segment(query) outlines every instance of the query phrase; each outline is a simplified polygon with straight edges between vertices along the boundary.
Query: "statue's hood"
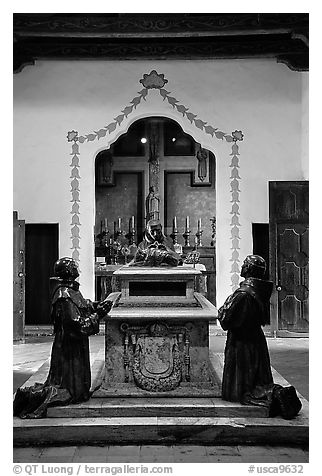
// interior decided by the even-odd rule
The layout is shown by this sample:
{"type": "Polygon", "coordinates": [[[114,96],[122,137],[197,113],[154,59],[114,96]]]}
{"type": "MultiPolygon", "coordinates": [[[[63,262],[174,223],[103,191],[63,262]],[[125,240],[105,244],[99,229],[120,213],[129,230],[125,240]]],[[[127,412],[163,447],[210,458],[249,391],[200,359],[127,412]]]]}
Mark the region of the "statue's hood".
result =
{"type": "Polygon", "coordinates": [[[248,290],[254,293],[255,292],[257,296],[262,302],[269,301],[272,293],[273,287],[273,282],[252,277],[249,277],[240,283],[240,291],[246,291],[248,290]]]}

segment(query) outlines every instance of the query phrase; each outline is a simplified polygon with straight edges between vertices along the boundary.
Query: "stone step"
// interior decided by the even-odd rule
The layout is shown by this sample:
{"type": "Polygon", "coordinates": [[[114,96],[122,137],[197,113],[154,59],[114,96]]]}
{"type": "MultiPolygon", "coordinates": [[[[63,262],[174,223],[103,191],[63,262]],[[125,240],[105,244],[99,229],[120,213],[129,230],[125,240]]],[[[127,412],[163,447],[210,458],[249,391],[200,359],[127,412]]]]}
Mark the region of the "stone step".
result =
{"type": "Polygon", "coordinates": [[[266,417],[267,413],[266,409],[262,407],[243,405],[236,403],[226,402],[219,398],[184,398],[180,399],[176,398],[100,398],[92,398],[87,402],[61,407],[55,407],[49,408],[47,414],[48,418],[86,418],[119,417],[223,417],[242,417],[246,418],[251,417],[266,417]]]}
{"type": "MultiPolygon", "coordinates": [[[[265,444],[278,445],[307,445],[309,436],[309,406],[307,401],[299,394],[303,406],[300,413],[295,419],[288,421],[278,418],[262,417],[263,408],[248,406],[223,401],[219,398],[160,398],[156,397],[134,398],[109,397],[104,399],[96,398],[82,404],[48,409],[48,418],[37,420],[23,420],[15,417],[13,424],[13,446],[41,446],[113,444],[156,444],[194,444],[201,445],[205,444],[218,445],[250,444],[261,445],[265,444]]],[[[103,351],[99,351],[92,362],[93,391],[101,381],[104,362],[103,351]]],[[[28,386],[44,381],[48,372],[49,362],[46,362],[23,386],[28,386]]],[[[223,355],[210,352],[210,357],[219,380],[221,382],[223,366],[223,355]]],[[[284,386],[290,384],[272,368],[274,381],[284,386]]]]}
{"type": "Polygon", "coordinates": [[[115,444],[155,444],[159,445],[168,444],[202,444],[222,445],[249,444],[264,445],[268,444],[281,445],[308,445],[308,425],[304,418],[300,415],[293,420],[289,421],[276,418],[236,418],[184,417],[178,418],[160,417],[66,418],[48,418],[36,420],[22,420],[14,417],[14,425],[13,434],[14,446],[41,446],[115,444]]]}

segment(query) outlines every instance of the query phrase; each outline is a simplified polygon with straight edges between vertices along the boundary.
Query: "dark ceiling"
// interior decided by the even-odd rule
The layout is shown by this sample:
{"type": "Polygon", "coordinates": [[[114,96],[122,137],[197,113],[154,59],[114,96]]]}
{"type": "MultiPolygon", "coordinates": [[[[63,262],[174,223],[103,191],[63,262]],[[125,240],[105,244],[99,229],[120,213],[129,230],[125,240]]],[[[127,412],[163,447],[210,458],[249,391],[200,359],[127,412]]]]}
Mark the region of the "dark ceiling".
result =
{"type": "Polygon", "coordinates": [[[309,15],[305,13],[242,13],[212,14],[180,13],[170,14],[162,13],[128,14],[124,13],[116,14],[77,14],[56,13],[50,14],[14,13],[13,18],[14,48],[14,72],[20,72],[25,65],[32,64],[37,60],[50,59],[70,60],[85,59],[129,60],[142,59],[154,60],[189,59],[264,58],[275,58],[277,62],[285,63],[291,69],[297,71],[309,71],[309,15]]]}

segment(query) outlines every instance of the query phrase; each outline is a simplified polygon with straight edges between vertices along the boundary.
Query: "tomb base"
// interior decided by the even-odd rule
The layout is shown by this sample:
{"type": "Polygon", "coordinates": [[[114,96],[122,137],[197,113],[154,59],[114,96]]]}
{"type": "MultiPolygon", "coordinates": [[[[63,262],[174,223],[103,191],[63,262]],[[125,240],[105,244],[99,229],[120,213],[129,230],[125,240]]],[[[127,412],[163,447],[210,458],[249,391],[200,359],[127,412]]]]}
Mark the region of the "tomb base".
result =
{"type": "Polygon", "coordinates": [[[128,396],[143,396],[212,397],[220,395],[218,381],[209,361],[209,322],[216,319],[216,308],[202,295],[194,291],[196,279],[200,276],[200,271],[191,267],[165,268],[133,268],[125,266],[114,273],[120,284],[120,299],[112,311],[105,325],[105,365],[103,382],[100,388],[94,392],[93,397],[128,396]]]}

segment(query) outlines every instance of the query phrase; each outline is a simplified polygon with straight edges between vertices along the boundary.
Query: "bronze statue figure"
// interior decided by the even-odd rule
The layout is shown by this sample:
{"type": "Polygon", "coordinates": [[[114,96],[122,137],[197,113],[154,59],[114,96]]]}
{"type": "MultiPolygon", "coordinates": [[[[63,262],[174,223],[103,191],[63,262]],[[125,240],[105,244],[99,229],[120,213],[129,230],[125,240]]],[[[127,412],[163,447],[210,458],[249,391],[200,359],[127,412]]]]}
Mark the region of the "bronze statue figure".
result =
{"type": "Polygon", "coordinates": [[[75,280],[79,275],[75,261],[66,257],[58,260],[54,266],[54,276],[51,280],[53,284],[52,303],[52,309],[51,314],[55,336],[52,348],[49,374],[44,384],[37,383],[31,387],[19,388],[16,393],[14,401],[14,415],[23,418],[41,418],[46,416],[48,406],[63,405],[85,401],[90,398],[91,377],[89,351],[89,336],[99,332],[99,320],[105,317],[113,305],[113,301],[107,299],[98,304],[84,298],[79,290],[79,283],[75,280]]]}
{"type": "Polygon", "coordinates": [[[261,326],[269,323],[269,301],[273,287],[273,283],[263,279],[266,268],[265,260],[257,255],[248,255],[244,261],[241,271],[241,277],[245,278],[235,292],[227,298],[223,306],[219,309],[218,316],[221,327],[228,331],[225,349],[225,357],[222,386],[222,396],[224,400],[263,406],[267,408],[269,416],[275,416],[279,414],[284,418],[289,419],[297,415],[302,406],[293,386],[284,388],[280,385],[274,384],[271,369],[269,353],[265,336],[261,326]]]}
{"type": "Polygon", "coordinates": [[[150,220],[147,224],[142,242],[139,245],[133,260],[128,264],[131,266],[149,266],[153,267],[162,266],[177,266],[183,263],[179,254],[175,253],[173,242],[163,234],[161,222],[158,220],[150,220]]]}

